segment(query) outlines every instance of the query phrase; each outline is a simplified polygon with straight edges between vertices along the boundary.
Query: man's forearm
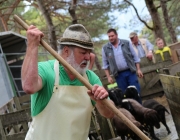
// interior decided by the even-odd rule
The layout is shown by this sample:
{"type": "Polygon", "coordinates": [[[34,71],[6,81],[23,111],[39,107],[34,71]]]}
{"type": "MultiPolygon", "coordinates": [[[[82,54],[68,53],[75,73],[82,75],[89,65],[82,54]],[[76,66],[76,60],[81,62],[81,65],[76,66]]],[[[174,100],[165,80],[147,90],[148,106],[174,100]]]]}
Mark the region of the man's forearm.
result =
{"type": "Polygon", "coordinates": [[[110,73],[108,69],[105,69],[105,73],[107,77],[110,77],[110,73]]]}
{"type": "MultiPolygon", "coordinates": [[[[102,103],[102,101],[97,101],[96,103],[96,107],[100,114],[105,117],[108,118],[113,118],[114,114],[112,111],[113,110],[110,110],[107,106],[102,103]]],[[[107,101],[114,105],[114,103],[110,100],[107,101]]]]}
{"type": "Polygon", "coordinates": [[[138,63],[136,63],[136,66],[137,70],[140,70],[140,64],[138,63]]]}

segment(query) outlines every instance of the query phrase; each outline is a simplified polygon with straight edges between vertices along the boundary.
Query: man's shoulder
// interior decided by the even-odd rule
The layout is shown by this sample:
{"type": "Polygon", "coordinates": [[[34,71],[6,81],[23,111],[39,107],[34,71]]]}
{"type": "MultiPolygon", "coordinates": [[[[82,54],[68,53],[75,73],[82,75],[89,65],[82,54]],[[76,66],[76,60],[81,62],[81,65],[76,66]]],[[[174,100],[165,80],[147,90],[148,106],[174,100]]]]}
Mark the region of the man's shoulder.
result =
{"type": "Polygon", "coordinates": [[[109,42],[105,44],[104,43],[103,48],[110,46],[110,43],[109,42]]]}
{"type": "Polygon", "coordinates": [[[142,43],[144,43],[148,40],[145,38],[139,38],[139,41],[142,43]]]}
{"type": "Polygon", "coordinates": [[[123,42],[128,43],[129,43],[129,41],[125,39],[119,39],[121,43],[122,42],[125,43],[123,42]]]}

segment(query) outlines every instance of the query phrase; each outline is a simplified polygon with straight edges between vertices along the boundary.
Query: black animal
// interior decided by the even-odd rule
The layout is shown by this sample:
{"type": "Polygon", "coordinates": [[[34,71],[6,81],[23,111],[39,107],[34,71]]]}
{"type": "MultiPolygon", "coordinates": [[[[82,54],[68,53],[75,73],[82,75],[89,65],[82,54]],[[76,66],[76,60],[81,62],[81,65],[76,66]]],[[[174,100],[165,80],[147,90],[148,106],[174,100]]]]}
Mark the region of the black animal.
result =
{"type": "MultiPolygon", "coordinates": [[[[134,117],[129,111],[124,108],[120,108],[122,104],[123,96],[122,90],[118,88],[113,88],[115,89],[112,89],[108,91],[110,99],[114,102],[116,106],[128,119],[138,127],[145,133],[146,133],[146,131],[142,126],[134,117]]],[[[123,140],[124,140],[126,136],[127,138],[128,139],[139,140],[139,137],[129,128],[116,116],[113,118],[113,122],[116,129],[117,133],[122,139],[123,140]]],[[[129,108],[131,108],[132,108],[130,102],[129,104],[129,108]]],[[[130,110],[132,109],[128,109],[130,110]]]]}
{"type": "Polygon", "coordinates": [[[167,125],[165,116],[165,112],[167,112],[169,114],[168,110],[162,105],[153,99],[150,99],[145,101],[144,100],[143,105],[144,107],[156,110],[158,112],[159,122],[163,122],[161,123],[165,126],[168,133],[169,135],[171,132],[168,126],[167,125]]]}
{"type": "MultiPolygon", "coordinates": [[[[125,138],[129,139],[138,140],[142,140],[129,128],[128,127],[128,126],[124,124],[124,123],[120,118],[115,115],[113,118],[113,123],[116,129],[117,135],[121,137],[122,140],[125,140],[125,138]]],[[[142,127],[140,122],[136,121],[136,120],[132,114],[127,110],[123,108],[119,108],[119,112],[120,110],[121,112],[122,113],[135,125],[139,128],[141,129],[142,127]]]]}
{"type": "Polygon", "coordinates": [[[113,88],[115,89],[108,90],[109,96],[110,99],[114,102],[115,106],[120,107],[122,102],[123,96],[122,90],[118,88],[113,88]]]}
{"type": "Polygon", "coordinates": [[[125,91],[123,95],[124,100],[126,98],[128,98],[133,99],[137,101],[141,104],[142,104],[142,101],[139,93],[138,92],[136,87],[132,85],[130,86],[128,86],[125,91]]]}
{"type": "Polygon", "coordinates": [[[122,103],[121,106],[126,109],[134,116],[136,120],[140,122],[145,128],[143,128],[147,131],[149,131],[151,137],[156,140],[158,140],[160,139],[156,137],[153,131],[155,130],[153,129],[151,129],[155,126],[157,129],[160,128],[160,125],[157,111],[156,111],[153,109],[146,108],[144,107],[139,103],[136,100],[132,99],[125,99],[123,101],[122,99],[122,103]]]}

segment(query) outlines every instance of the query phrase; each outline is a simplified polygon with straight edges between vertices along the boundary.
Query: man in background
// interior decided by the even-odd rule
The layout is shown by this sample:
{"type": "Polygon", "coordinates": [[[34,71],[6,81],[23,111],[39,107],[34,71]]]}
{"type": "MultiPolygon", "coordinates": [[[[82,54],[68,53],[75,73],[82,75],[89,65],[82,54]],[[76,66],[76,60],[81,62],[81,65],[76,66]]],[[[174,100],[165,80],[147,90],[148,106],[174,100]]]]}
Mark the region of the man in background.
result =
{"type": "Polygon", "coordinates": [[[145,39],[141,38],[143,39],[139,39],[136,32],[131,32],[129,35],[129,37],[133,45],[133,47],[135,51],[139,58],[146,57],[151,61],[152,59],[154,62],[153,51],[153,45],[148,41],[150,40],[145,39]]]}

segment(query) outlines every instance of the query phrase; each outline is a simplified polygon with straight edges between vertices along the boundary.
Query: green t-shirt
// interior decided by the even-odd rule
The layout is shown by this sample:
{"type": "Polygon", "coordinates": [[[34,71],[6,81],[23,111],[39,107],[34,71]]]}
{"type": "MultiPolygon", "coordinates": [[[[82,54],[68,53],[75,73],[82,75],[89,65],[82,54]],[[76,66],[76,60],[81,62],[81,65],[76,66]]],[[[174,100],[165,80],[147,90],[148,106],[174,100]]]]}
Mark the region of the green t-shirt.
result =
{"type": "MultiPolygon", "coordinates": [[[[50,61],[43,62],[39,62],[38,65],[38,72],[41,78],[42,78],[43,88],[39,91],[38,92],[31,95],[31,110],[32,116],[36,116],[38,114],[45,108],[49,101],[52,95],[55,79],[54,64],[55,60],[48,60],[50,61]]],[[[59,84],[62,85],[84,86],[78,79],[70,80],[63,66],[60,63],[59,67],[60,79],[59,84]]],[[[89,70],[87,70],[86,73],[89,81],[91,85],[97,84],[98,85],[102,86],[102,84],[99,78],[93,71],[89,70]]],[[[96,102],[92,101],[92,104],[95,105],[95,103],[96,102]]]]}

